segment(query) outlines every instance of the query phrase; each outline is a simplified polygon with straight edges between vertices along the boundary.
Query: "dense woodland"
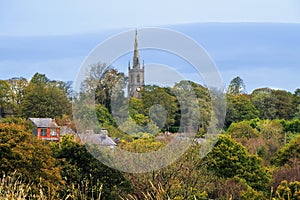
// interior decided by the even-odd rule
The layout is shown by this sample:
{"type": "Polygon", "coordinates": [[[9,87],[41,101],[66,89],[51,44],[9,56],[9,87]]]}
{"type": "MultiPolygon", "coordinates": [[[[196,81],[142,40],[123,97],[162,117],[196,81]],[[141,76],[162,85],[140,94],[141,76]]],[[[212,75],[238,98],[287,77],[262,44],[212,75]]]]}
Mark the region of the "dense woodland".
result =
{"type": "MultiPolygon", "coordinates": [[[[267,88],[258,88],[248,95],[242,79],[237,77],[232,80],[226,91],[227,107],[225,121],[215,121],[212,117],[211,95],[209,89],[192,81],[182,81],[175,84],[173,88],[148,85],[141,89],[141,99],[129,98],[129,116],[125,115],[121,107],[116,110],[112,104],[112,99],[118,96],[118,101],[128,101],[124,94],[126,83],[126,75],[101,63],[90,67],[80,92],[73,92],[72,83],[48,79],[46,75],[37,73],[29,80],[22,78],[15,78],[0,81],[0,199],[275,199],[300,200],[300,88],[293,93],[286,91],[267,88]],[[72,135],[64,136],[60,142],[48,142],[37,139],[32,133],[32,125],[26,120],[30,117],[54,117],[60,126],[72,120],[74,130],[84,131],[85,127],[75,126],[73,120],[88,121],[90,112],[95,113],[100,127],[108,129],[109,135],[118,140],[118,147],[132,152],[147,152],[156,150],[166,145],[180,129],[181,120],[186,119],[189,125],[196,127],[198,138],[204,138],[212,122],[219,125],[221,134],[213,149],[204,157],[199,156],[200,143],[195,142],[178,160],[168,167],[149,173],[125,173],[108,167],[93,157],[77,137],[72,135]],[[192,90],[197,100],[189,106],[197,108],[198,121],[187,115],[186,108],[180,105],[177,95],[186,90],[192,90]],[[90,93],[94,95],[96,105],[80,104],[90,93]],[[159,116],[161,112],[148,112],[153,105],[161,105],[166,115],[159,116]],[[117,120],[122,118],[125,123],[120,126],[117,120]],[[166,136],[165,132],[172,133],[166,136]],[[114,92],[117,85],[118,91],[114,92]],[[77,120],[73,119],[73,113],[77,120]],[[165,120],[159,120],[165,116],[165,120]],[[72,101],[74,104],[72,112],[72,101]]],[[[186,96],[186,102],[194,100],[186,96]]]]}

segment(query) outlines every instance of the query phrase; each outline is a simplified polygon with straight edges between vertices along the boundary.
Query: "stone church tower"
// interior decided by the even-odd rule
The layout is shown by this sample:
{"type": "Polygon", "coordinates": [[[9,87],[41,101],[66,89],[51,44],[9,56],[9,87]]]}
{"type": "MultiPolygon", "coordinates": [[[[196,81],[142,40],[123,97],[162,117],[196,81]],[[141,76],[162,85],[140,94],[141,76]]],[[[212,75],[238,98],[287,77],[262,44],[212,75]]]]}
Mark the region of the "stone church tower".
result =
{"type": "Polygon", "coordinates": [[[129,61],[128,68],[128,96],[131,97],[140,98],[140,91],[144,86],[144,62],[143,62],[141,67],[139,52],[138,45],[138,41],[137,30],[135,34],[134,52],[133,59],[133,64],[131,69],[130,63],[129,61]]]}

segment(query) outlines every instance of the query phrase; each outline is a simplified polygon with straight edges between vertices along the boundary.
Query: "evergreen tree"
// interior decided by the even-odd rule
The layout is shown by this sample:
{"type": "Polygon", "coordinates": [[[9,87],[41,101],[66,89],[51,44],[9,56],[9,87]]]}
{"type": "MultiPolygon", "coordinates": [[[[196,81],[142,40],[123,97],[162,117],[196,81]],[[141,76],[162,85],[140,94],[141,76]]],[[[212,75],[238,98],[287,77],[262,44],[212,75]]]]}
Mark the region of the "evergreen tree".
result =
{"type": "Polygon", "coordinates": [[[234,78],[230,83],[228,87],[228,94],[235,94],[233,95],[241,94],[245,94],[246,92],[246,87],[242,79],[238,76],[234,78]]]}

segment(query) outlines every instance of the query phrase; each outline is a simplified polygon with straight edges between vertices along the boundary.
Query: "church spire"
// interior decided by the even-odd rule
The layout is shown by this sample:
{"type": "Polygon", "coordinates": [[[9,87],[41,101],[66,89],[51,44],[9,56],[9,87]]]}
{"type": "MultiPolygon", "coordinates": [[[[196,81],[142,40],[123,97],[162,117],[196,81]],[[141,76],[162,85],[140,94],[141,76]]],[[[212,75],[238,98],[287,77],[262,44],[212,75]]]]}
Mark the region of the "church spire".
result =
{"type": "Polygon", "coordinates": [[[139,51],[138,46],[138,38],[137,29],[135,33],[134,50],[133,61],[132,65],[133,65],[131,69],[130,65],[130,61],[128,64],[128,96],[130,97],[141,98],[141,94],[140,93],[141,89],[143,89],[144,85],[144,62],[142,63],[142,67],[141,67],[139,51]]]}
{"type": "Polygon", "coordinates": [[[133,63],[133,68],[137,68],[136,67],[140,68],[140,59],[138,47],[138,36],[137,31],[136,29],[135,36],[134,50],[133,63]]]}

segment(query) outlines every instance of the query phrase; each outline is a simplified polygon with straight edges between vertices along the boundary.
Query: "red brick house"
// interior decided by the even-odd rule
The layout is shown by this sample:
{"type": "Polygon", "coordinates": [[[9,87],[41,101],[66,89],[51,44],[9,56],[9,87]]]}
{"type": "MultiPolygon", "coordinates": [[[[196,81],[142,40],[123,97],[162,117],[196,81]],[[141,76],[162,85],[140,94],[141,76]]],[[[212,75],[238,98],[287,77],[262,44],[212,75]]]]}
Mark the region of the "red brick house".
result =
{"type": "Polygon", "coordinates": [[[34,127],[33,134],[35,134],[39,139],[55,141],[59,141],[60,139],[60,127],[56,124],[55,119],[49,118],[29,118],[29,119],[33,124],[35,128],[34,127]]]}

